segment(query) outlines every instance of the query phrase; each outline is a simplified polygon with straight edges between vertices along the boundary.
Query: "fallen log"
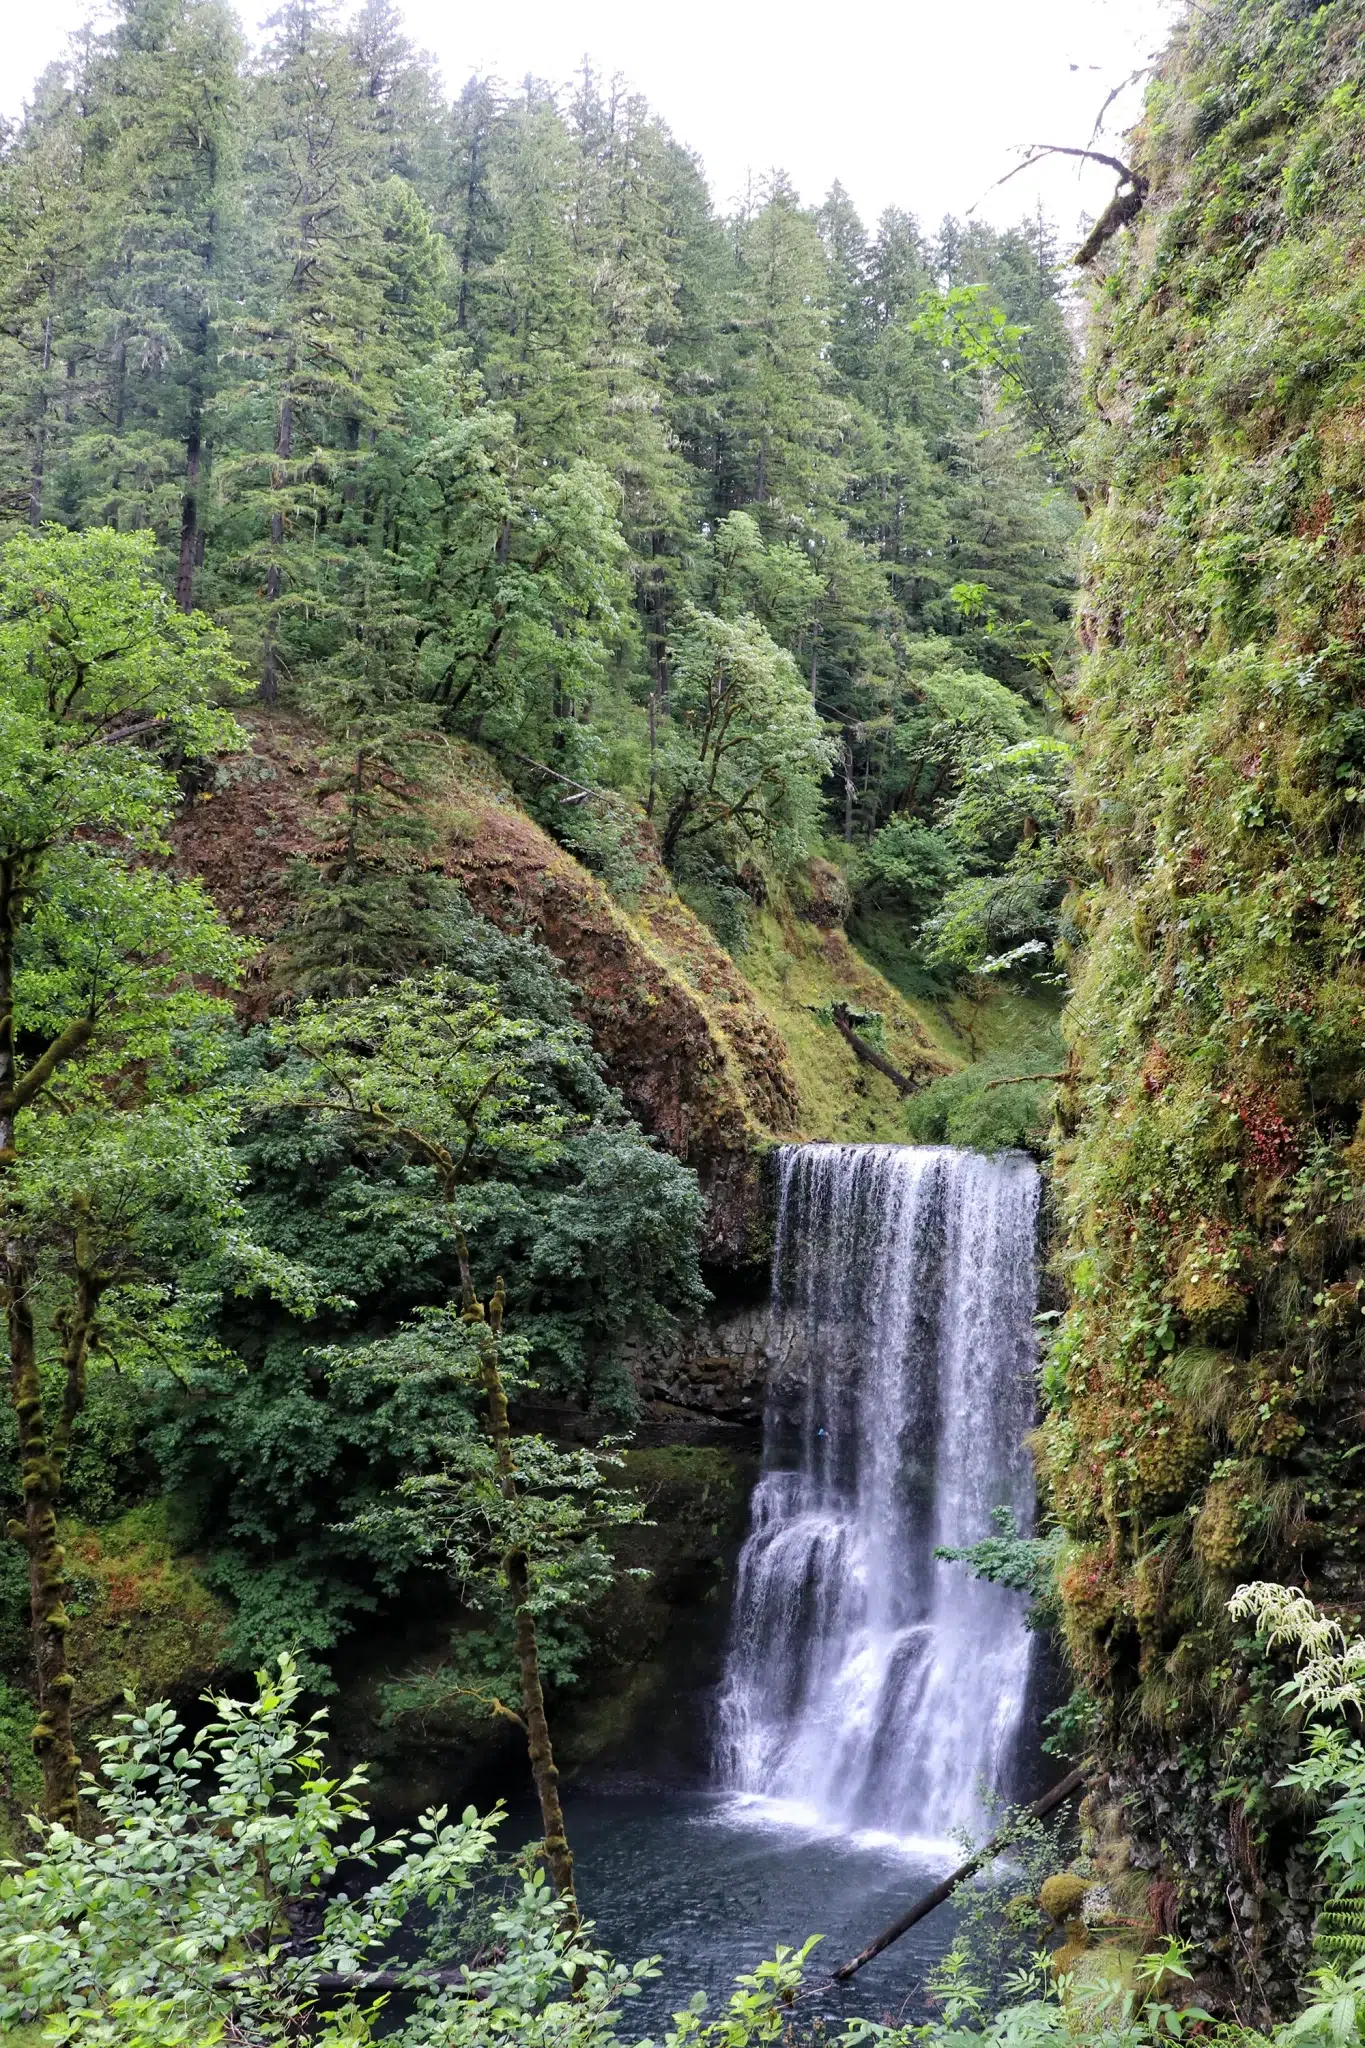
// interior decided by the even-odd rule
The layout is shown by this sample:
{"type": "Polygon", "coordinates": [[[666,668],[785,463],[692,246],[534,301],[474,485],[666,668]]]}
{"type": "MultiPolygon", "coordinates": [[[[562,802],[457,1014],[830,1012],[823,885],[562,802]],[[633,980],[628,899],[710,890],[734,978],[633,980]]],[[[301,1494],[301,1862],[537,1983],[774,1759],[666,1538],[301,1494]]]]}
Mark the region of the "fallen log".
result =
{"type": "Polygon", "coordinates": [[[847,1006],[841,1003],[834,1003],[830,1013],[835,1026],[859,1059],[873,1067],[891,1080],[903,1095],[909,1095],[916,1092],[916,1084],[902,1073],[890,1060],[856,1032],[852,1026],[847,1006]]]}
{"type": "MultiPolygon", "coordinates": [[[[1007,1827],[988,1840],[986,1844],[881,1933],[863,1951],[834,1970],[832,1982],[845,1982],[948,1899],[957,1887],[1008,1846],[1010,1832],[1007,1827]]],[[[1079,1767],[1043,1795],[1027,1810],[1033,1819],[1042,1819],[1070,1799],[1084,1785],[1084,1773],[1079,1767]]]]}
{"type": "Polygon", "coordinates": [[[1069,1078],[1068,1070],[1038,1074],[1027,1074],[1003,1077],[987,1082],[983,1093],[1001,1087],[1047,1082],[1052,1083],[1059,1083],[1069,1078]]]}

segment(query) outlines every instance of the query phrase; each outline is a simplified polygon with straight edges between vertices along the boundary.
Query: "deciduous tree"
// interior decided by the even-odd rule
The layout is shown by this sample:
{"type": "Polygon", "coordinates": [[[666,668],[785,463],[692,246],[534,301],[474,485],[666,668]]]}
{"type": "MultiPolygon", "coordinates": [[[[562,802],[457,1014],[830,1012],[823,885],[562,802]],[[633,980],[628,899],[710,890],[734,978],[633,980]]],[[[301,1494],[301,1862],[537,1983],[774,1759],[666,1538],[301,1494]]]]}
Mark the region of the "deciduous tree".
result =
{"type": "Polygon", "coordinates": [[[34,1738],[52,1818],[75,1816],[76,1768],[65,1645],[64,1560],[55,1525],[65,1459],[84,1400],[87,1362],[109,1291],[148,1271],[166,1277],[177,1211],[188,1243],[229,1219],[233,1174],[222,1158],[223,1125],[189,1093],[205,1074],[205,1033],[225,1008],[199,984],[233,977],[242,951],[195,882],[177,879],[158,864],[178,790],[164,759],[173,749],[190,756],[235,743],[236,725],[212,700],[236,680],[223,636],[197,615],[181,616],[155,584],[151,541],[97,531],[74,538],[51,531],[14,537],[0,553],[0,1289],[8,1326],[11,1399],[18,1426],[24,1517],[10,1529],[28,1550],[40,1715],[34,1738]],[[52,1299],[58,1348],[55,1405],[44,1399],[38,1314],[45,1297],[52,1299]]]}

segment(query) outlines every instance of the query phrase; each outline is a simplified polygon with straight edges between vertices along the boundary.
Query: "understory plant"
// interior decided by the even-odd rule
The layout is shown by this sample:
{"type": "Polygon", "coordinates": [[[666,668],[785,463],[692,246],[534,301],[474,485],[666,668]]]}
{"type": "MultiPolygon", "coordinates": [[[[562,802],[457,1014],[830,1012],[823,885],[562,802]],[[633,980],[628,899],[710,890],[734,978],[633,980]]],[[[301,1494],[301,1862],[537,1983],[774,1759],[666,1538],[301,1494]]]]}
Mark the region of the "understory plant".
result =
{"type": "MultiPolygon", "coordinates": [[[[40,2025],[44,2042],[95,2048],[264,2048],[302,2035],[317,2048],[363,2048],[380,2038],[398,2048],[619,2048],[631,2000],[658,1973],[655,1958],[624,1965],[593,1944],[591,1924],[567,1919],[541,1871],[528,1863],[510,1900],[492,1911],[490,1956],[456,1960],[429,1947],[409,1962],[413,1916],[450,1924],[450,1907],[487,1874],[502,1813],[426,1811],[415,1827],[380,1838],[364,1807],[365,1770],[328,1775],[322,1713],[300,1721],[298,1668],[285,1655],[248,1703],[213,1695],[213,1717],[192,1739],[166,1703],[120,1715],[118,1732],[100,1740],[100,1782],[87,1781],[99,1828],[91,1840],[56,1822],[34,1822],[38,1843],[23,1862],[0,1865],[0,2026],[40,2025]]],[[[955,1951],[935,1980],[941,2018],[900,2028],[857,2019],[820,2032],[828,2048],[949,2048],[1077,2038],[1053,1988],[1036,1968],[1009,1980],[1015,2003],[995,2016],[955,1951]]],[[[681,2005],[663,2036],[664,2048],[765,2048],[809,2038],[796,2005],[814,1940],[783,1948],[740,1978],[724,2009],[712,2018],[700,1992],[681,2005]]],[[[1131,2048],[1183,2038],[1184,2018],[1170,2006],[1126,1994],[1083,2035],[1098,2048],[1131,2048]]]]}
{"type": "MultiPolygon", "coordinates": [[[[487,1873],[501,1815],[436,1811],[380,1840],[363,1805],[365,1770],[328,1775],[322,1713],[300,1720],[298,1667],[284,1655],[248,1703],[212,1695],[213,1717],[192,1739],[166,1703],[118,1716],[118,1732],[99,1741],[100,1781],[86,1781],[98,1823],[92,1840],[59,1821],[32,1821],[37,1845],[0,1877],[0,2025],[41,2025],[43,2041],[115,2048],[259,2048],[304,2034],[320,2048],[361,2048],[379,2038],[410,2048],[616,2048],[631,2000],[658,1973],[653,1958],[623,1965],[592,1944],[592,1926],[565,1915],[542,1871],[526,1861],[515,1894],[491,1912],[492,1945],[465,1959],[430,1941],[413,1956],[413,1915],[439,1930],[454,1924],[451,1907],[487,1873]]],[[[1365,1694],[1365,1646],[1291,1588],[1258,1584],[1238,1590],[1233,1618],[1255,1622],[1269,1648],[1290,1647],[1299,1666],[1282,1690],[1286,1708],[1308,1714],[1309,1750],[1291,1774],[1298,1788],[1331,1804],[1316,1830],[1330,1889],[1318,1926],[1318,1965],[1304,2010],[1273,2035],[1210,2018],[1179,1989],[1188,1974],[1179,1942],[1139,1961],[1131,1985],[1074,1992],[1041,1955],[987,1989],[970,1939],[957,1939],[927,1985],[937,2016],[900,2027],[861,2020],[803,2025],[798,2002],[815,1941],[779,1951],[740,1980],[723,2013],[711,2018],[701,1993],[679,2006],[663,2048],[755,2048],[817,2040],[832,2048],[1016,2048],[1065,2040],[1084,2048],[1161,2048],[1194,2035],[1233,2048],[1341,2048],[1360,2039],[1365,2018],[1365,1956],[1342,1941],[1365,1893],[1365,1748],[1348,1723],[1365,1694]]]]}

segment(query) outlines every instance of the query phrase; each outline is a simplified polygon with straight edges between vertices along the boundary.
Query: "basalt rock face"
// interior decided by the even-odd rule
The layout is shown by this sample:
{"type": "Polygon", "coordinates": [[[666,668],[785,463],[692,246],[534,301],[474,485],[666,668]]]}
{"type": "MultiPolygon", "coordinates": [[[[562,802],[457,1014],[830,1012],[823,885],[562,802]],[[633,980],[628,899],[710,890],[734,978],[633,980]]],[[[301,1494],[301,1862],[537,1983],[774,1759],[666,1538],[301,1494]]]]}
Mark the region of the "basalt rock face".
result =
{"type": "MultiPolygon", "coordinates": [[[[583,1618],[591,1646],[578,1686],[556,1692],[551,1701],[557,1760],[568,1775],[608,1758],[614,1773],[641,1769],[652,1781],[678,1774],[694,1780],[705,1771],[706,1697],[720,1674],[729,1607],[729,1584],[743,1536],[758,1459],[757,1435],[735,1430],[725,1442],[635,1443],[627,1452],[621,1478],[646,1505],[647,1520],[612,1534],[611,1545],[622,1569],[609,1594],[583,1618]]],[[[441,1673],[460,1614],[453,1598],[444,1609],[438,1599],[400,1628],[368,1631],[343,1648],[336,1667],[340,1692],[330,1705],[329,1723],[339,1764],[369,1763],[375,1810],[386,1816],[410,1815],[431,1804],[472,1799],[486,1805],[525,1772],[524,1737],[463,1697],[436,1695],[420,1713],[392,1713],[388,1687],[441,1673]]]]}
{"type": "Polygon", "coordinates": [[[630,1361],[651,1423],[685,1433],[688,1423],[707,1422],[758,1429],[771,1389],[800,1373],[806,1360],[799,1333],[780,1327],[766,1300],[717,1308],[694,1329],[659,1353],[642,1348],[630,1361]]]}
{"type": "Polygon", "coordinates": [[[1281,1577],[1355,1617],[1365,1600],[1359,1479],[1365,1364],[1365,946],[1365,101],[1358,89],[1363,0],[1236,0],[1192,11],[1154,81],[1130,159],[1148,189],[1134,225],[1104,250],[1088,345],[1090,565],[1083,607],[1078,785],[1069,1074],[1059,1093],[1058,1202],[1070,1309],[1054,1346],[1040,1450],[1054,1510],[1071,1541],[1060,1588],[1072,1661],[1100,1710],[1107,1770],[1131,1812],[1136,1849],[1173,1889],[1173,1917],[1244,2014],[1289,2001],[1313,1912],[1305,1820],[1278,1785],[1294,1743],[1274,1703],[1280,1672],[1226,1622],[1226,1599],[1239,1580],[1281,1577]]]}
{"type": "MultiPolygon", "coordinates": [[[[523,812],[486,760],[473,750],[452,749],[442,785],[431,794],[427,813],[437,835],[431,855],[480,910],[505,930],[531,933],[545,944],[577,991],[576,1006],[612,1081],[639,1122],[697,1173],[708,1199],[707,1262],[721,1269],[765,1264],[772,1237],[762,1156],[773,1139],[794,1133],[800,1120],[797,1088],[782,1038],[729,958],[670,888],[661,870],[648,864],[638,900],[628,910],[523,812]]],[[[243,1008],[258,1017],[278,998],[267,947],[290,913],[288,868],[315,850],[324,813],[315,792],[320,777],[312,739],[306,727],[280,719],[252,721],[252,750],[221,762],[212,783],[189,802],[173,834],[179,864],[198,873],[234,926],[267,944],[246,991],[243,1008]]]]}

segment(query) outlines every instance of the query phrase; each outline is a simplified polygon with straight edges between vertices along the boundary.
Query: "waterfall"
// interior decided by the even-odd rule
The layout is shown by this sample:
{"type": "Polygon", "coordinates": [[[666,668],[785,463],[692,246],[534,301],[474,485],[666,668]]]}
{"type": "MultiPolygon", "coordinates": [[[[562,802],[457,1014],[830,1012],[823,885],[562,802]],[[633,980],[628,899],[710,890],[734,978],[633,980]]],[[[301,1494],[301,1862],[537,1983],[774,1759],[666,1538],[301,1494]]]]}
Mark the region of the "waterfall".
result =
{"type": "Polygon", "coordinates": [[[794,1804],[798,1812],[842,1827],[937,1839],[980,1820],[980,1787],[1007,1790],[1031,1654],[1022,1597],[933,1558],[935,1545],[971,1543],[991,1532],[990,1509],[1007,1503],[1026,1527],[1033,1495],[1024,1435],[1032,1419],[1038,1174],[1022,1154],[988,1158],[956,1149],[822,1144],[782,1148],[772,1290],[774,1318],[787,1361],[773,1378],[765,1421],[764,1466],[741,1559],[717,1727],[717,1775],[731,1790],[794,1804]]]}

